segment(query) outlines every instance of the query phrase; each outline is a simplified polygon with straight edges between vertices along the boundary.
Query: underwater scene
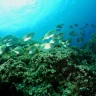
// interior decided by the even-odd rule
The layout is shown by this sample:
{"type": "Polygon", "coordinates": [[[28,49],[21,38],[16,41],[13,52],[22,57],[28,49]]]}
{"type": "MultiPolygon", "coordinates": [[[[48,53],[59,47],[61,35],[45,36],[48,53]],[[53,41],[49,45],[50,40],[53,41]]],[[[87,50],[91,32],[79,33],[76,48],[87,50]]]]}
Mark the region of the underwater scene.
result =
{"type": "Polygon", "coordinates": [[[0,96],[56,96],[96,96],[96,0],[0,0],[0,96]]]}

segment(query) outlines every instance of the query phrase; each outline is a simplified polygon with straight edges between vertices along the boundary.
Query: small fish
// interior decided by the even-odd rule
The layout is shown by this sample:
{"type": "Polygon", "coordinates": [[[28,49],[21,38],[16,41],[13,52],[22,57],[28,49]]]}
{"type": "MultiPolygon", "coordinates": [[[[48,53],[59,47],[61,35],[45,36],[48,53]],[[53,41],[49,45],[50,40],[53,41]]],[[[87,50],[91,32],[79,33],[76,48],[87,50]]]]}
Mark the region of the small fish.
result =
{"type": "Polygon", "coordinates": [[[34,42],[34,43],[27,46],[26,47],[25,49],[27,52],[31,50],[32,52],[32,49],[35,50],[33,49],[37,50],[40,46],[41,45],[37,42],[34,42]]]}
{"type": "Polygon", "coordinates": [[[61,28],[65,25],[63,24],[59,24],[55,27],[57,28],[61,28]]]}
{"type": "Polygon", "coordinates": [[[59,42],[59,40],[54,38],[50,40],[49,43],[52,44],[57,45],[59,42]]]}
{"type": "Polygon", "coordinates": [[[48,32],[47,32],[43,38],[42,37],[43,42],[44,40],[52,38],[54,36],[56,32],[56,30],[52,30],[48,32]]]}
{"type": "Polygon", "coordinates": [[[62,44],[63,47],[65,47],[69,46],[69,41],[67,40],[68,41],[64,41],[60,40],[59,43],[62,44]]]}
{"type": "Polygon", "coordinates": [[[91,24],[91,28],[92,27],[96,28],[96,26],[93,24],[91,24]]]}
{"type": "Polygon", "coordinates": [[[55,34],[53,38],[54,39],[63,39],[64,35],[64,33],[62,32],[55,34]]]}
{"type": "Polygon", "coordinates": [[[49,42],[51,45],[51,43],[54,44],[55,42],[54,38],[53,40],[52,38],[49,42]]]}
{"type": "Polygon", "coordinates": [[[77,36],[77,34],[73,29],[70,33],[69,31],[69,35],[72,36],[77,36]]]}
{"type": "Polygon", "coordinates": [[[84,38],[85,34],[84,32],[80,32],[80,33],[84,38]]]}
{"type": "Polygon", "coordinates": [[[30,49],[28,53],[28,54],[33,55],[31,54],[35,54],[36,50],[32,49],[30,49]]]}
{"type": "Polygon", "coordinates": [[[80,40],[81,39],[77,38],[77,42],[80,42],[80,40]]]}
{"type": "Polygon", "coordinates": [[[16,47],[13,49],[10,50],[12,51],[18,55],[18,54],[22,54],[23,52],[23,51],[22,47],[18,46],[19,47],[16,47]]]}
{"type": "Polygon", "coordinates": [[[84,25],[88,26],[90,24],[87,23],[84,25]]]}
{"type": "Polygon", "coordinates": [[[35,47],[39,47],[41,45],[38,43],[34,43],[33,46],[35,47]]]}
{"type": "Polygon", "coordinates": [[[41,44],[41,50],[48,50],[52,48],[53,46],[53,44],[51,43],[45,43],[41,44]]]}
{"type": "Polygon", "coordinates": [[[73,28],[73,26],[71,25],[68,27],[73,28]]]}
{"type": "Polygon", "coordinates": [[[27,49],[28,53],[29,54],[31,55],[36,53],[37,47],[33,46],[31,46],[27,49]]]}
{"type": "Polygon", "coordinates": [[[23,41],[26,41],[24,42],[31,40],[34,35],[34,33],[32,32],[30,33],[29,33],[23,37],[23,41]]]}
{"type": "Polygon", "coordinates": [[[76,26],[78,26],[78,24],[73,24],[76,26]]]}

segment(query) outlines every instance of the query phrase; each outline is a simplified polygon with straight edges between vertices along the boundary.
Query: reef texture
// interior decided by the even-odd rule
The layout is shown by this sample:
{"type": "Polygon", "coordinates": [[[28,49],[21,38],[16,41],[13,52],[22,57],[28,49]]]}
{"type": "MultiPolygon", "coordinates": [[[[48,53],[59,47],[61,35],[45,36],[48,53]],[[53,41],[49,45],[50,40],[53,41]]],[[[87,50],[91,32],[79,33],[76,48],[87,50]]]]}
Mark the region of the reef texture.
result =
{"type": "Polygon", "coordinates": [[[55,47],[49,51],[44,52],[42,51],[38,53],[31,56],[25,55],[14,56],[6,59],[4,63],[4,60],[0,66],[0,94],[4,94],[2,95],[4,96],[6,92],[8,95],[9,96],[96,96],[96,68],[95,70],[96,64],[96,56],[86,50],[82,49],[78,49],[74,47],[70,48],[55,47]]]}
{"type": "Polygon", "coordinates": [[[85,48],[94,54],[96,54],[96,32],[94,32],[91,37],[89,41],[88,39],[88,41],[85,45],[85,48]]]}

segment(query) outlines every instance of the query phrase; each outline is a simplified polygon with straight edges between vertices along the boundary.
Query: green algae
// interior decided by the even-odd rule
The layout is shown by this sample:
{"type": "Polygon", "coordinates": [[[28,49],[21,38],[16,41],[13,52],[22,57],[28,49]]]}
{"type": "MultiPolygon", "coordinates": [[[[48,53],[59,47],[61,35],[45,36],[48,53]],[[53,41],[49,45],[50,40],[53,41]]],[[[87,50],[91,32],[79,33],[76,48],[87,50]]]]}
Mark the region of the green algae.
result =
{"type": "MultiPolygon", "coordinates": [[[[92,61],[88,62],[88,60],[84,58],[87,54],[84,55],[84,50],[80,50],[76,48],[69,48],[55,47],[55,48],[51,50],[48,52],[40,52],[31,57],[32,56],[19,56],[14,58],[14,57],[9,59],[1,65],[0,66],[0,91],[4,90],[3,89],[3,85],[5,85],[9,84],[10,94],[12,93],[10,92],[15,92],[13,93],[14,95],[16,91],[18,95],[16,96],[75,96],[82,95],[84,94],[88,96],[90,94],[95,94],[95,88],[96,72],[91,69],[92,65],[90,67],[90,62],[91,64],[96,63],[92,61]],[[10,88],[14,86],[14,89],[10,89],[10,88]],[[19,95],[22,94],[24,95],[19,95]]],[[[90,58],[90,60],[92,59],[94,58],[90,58]]]]}

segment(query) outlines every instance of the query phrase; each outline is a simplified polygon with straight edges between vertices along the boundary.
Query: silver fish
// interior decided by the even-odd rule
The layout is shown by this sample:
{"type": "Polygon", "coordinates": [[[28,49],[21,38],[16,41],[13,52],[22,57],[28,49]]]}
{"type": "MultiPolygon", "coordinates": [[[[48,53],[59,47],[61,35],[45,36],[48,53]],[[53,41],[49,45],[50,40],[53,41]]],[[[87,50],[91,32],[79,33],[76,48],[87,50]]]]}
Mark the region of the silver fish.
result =
{"type": "Polygon", "coordinates": [[[24,42],[31,40],[33,38],[34,34],[32,31],[31,33],[29,33],[23,37],[23,41],[26,41],[24,42]]]}

